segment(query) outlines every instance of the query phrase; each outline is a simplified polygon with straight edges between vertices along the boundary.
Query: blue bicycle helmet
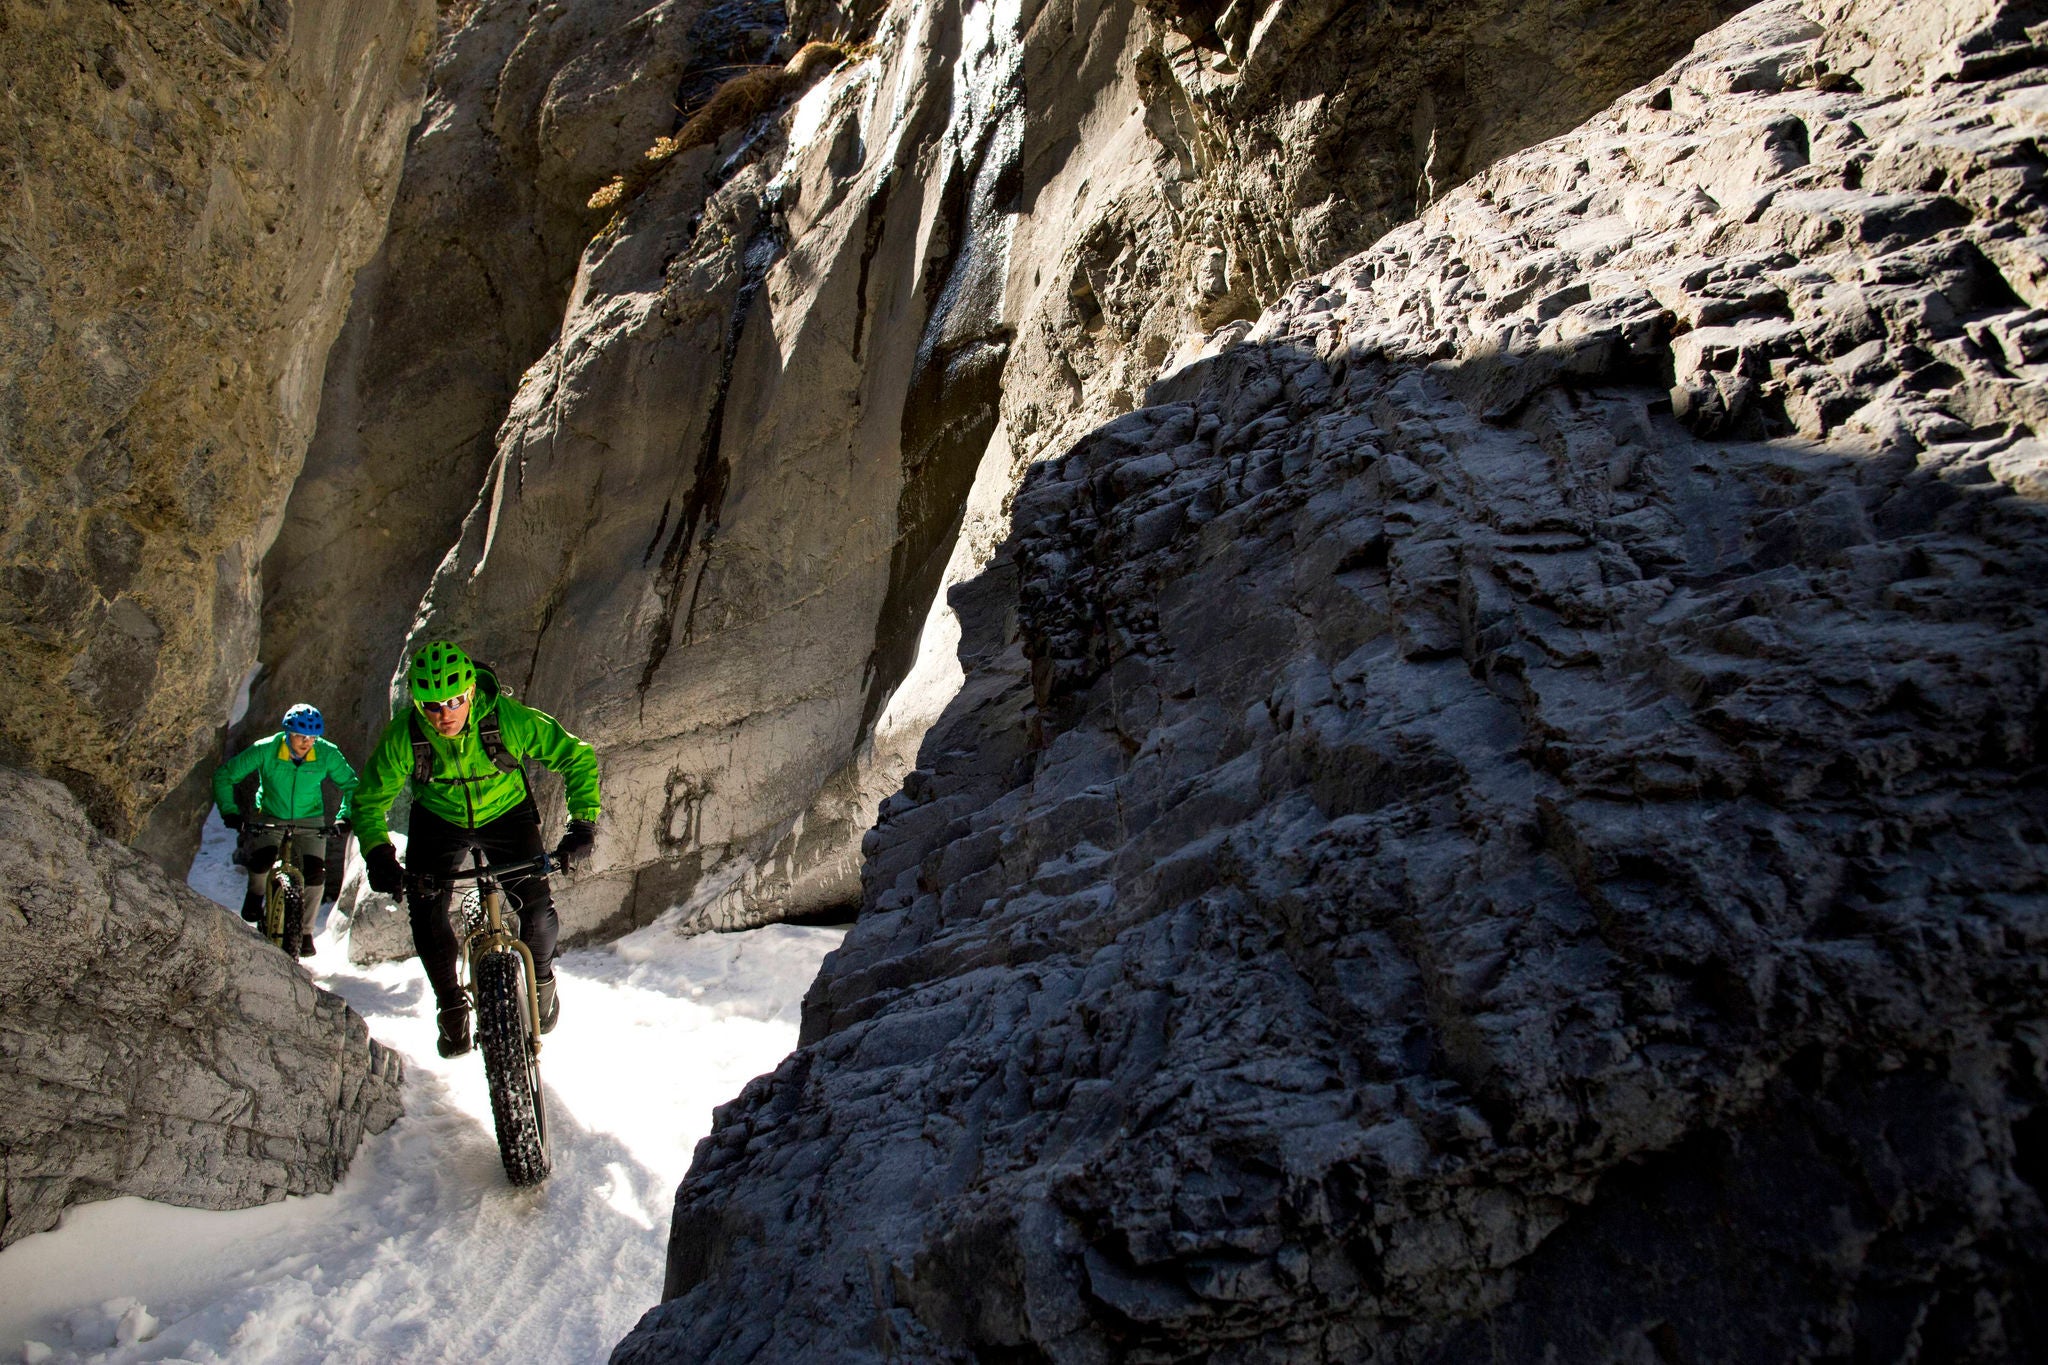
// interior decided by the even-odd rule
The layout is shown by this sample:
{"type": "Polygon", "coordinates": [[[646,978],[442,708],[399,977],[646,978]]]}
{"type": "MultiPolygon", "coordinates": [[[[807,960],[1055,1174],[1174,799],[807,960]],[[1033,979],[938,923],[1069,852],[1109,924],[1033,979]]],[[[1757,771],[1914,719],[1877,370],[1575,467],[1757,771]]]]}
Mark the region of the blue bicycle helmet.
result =
{"type": "Polygon", "coordinates": [[[294,734],[318,737],[324,734],[324,722],[321,712],[310,704],[298,703],[290,707],[283,716],[284,730],[294,734]]]}

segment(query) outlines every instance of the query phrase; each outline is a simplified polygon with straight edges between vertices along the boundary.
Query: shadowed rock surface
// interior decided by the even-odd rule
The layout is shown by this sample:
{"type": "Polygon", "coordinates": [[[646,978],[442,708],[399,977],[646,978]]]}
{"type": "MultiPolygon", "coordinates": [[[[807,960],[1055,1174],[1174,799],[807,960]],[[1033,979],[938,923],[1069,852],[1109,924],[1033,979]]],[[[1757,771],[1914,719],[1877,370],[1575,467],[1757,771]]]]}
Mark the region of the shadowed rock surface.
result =
{"type": "Polygon", "coordinates": [[[167,877],[153,861],[95,832],[79,802],[55,783],[0,768],[0,1246],[53,1226],[67,1205],[128,1194],[203,1209],[237,1208],[334,1188],[364,1135],[385,1130],[400,1114],[401,1063],[339,998],[314,986],[302,969],[213,902],[167,877]]]}
{"type": "MultiPolygon", "coordinates": [[[[96,0],[30,5],[0,4],[0,54],[11,88],[0,122],[0,271],[7,298],[0,344],[0,673],[0,761],[57,777],[84,799],[97,825],[124,840],[208,752],[257,650],[257,570],[312,432],[326,348],[341,322],[353,273],[381,235],[432,32],[429,1],[103,4],[96,0]]],[[[194,835],[180,828],[157,841],[188,858],[194,835]]]]}
{"type": "Polygon", "coordinates": [[[2042,297],[2041,16],[2023,7],[1773,3],[1717,29],[1687,60],[1574,133],[1507,159],[1153,387],[1150,406],[1102,428],[1027,480],[991,569],[955,591],[968,681],[866,843],[863,915],[808,996],[802,1048],[721,1112],[677,1198],[665,1299],[613,1355],[623,1365],[666,1360],[1421,1361],[2018,1360],[2048,1355],[2048,801],[2048,503],[2042,297]]]}
{"type": "MultiPolygon", "coordinates": [[[[629,193],[578,263],[558,335],[511,400],[484,487],[420,606],[413,637],[467,640],[525,700],[553,711],[596,746],[604,766],[607,817],[592,873],[557,894],[571,936],[611,935],[683,903],[694,926],[727,928],[853,904],[858,895],[858,839],[958,680],[940,588],[979,569],[1001,537],[1001,507],[1026,466],[1136,403],[1165,360],[1229,319],[1247,317],[1305,269],[1332,263],[1504,148],[1565,127],[1671,59],[1727,5],[1420,5],[1353,15],[1287,1],[1256,17],[1156,13],[1125,3],[1064,0],[1029,13],[1003,6],[798,7],[783,52],[812,37],[871,34],[874,46],[792,75],[782,103],[650,168],[633,146],[590,147],[577,172],[626,178],[629,193]],[[1494,79],[1515,50],[1529,79],[1494,79]]],[[[355,471],[356,501],[331,509],[344,533],[271,586],[330,581],[304,608],[373,577],[391,602],[385,559],[356,552],[391,496],[376,471],[355,471]]],[[[398,379],[351,378],[358,403],[434,423],[398,379]]],[[[381,673],[398,652],[347,620],[305,632],[315,658],[344,636],[367,643],[381,673]]],[[[406,362],[430,375],[467,340],[440,323],[406,362]]],[[[643,122],[653,88],[610,76],[615,111],[643,122]]],[[[597,46],[577,69],[623,71],[626,49],[597,46]]]]}

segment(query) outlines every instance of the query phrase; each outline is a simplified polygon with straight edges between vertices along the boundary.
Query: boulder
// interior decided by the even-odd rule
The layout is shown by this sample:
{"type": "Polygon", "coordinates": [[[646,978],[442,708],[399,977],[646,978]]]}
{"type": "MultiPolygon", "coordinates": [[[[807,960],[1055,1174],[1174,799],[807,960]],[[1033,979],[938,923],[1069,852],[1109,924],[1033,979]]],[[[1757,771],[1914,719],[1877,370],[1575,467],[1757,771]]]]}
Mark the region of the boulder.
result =
{"type": "Polygon", "coordinates": [[[800,1049],[720,1112],[677,1196],[664,1296],[612,1359],[1455,1361],[1799,1359],[2010,1360],[2048,1355],[2039,1273],[2048,1239],[2048,514],[2035,273],[2048,216],[2034,117],[2047,56],[2022,6],[1978,5],[1915,75],[1861,84],[1895,6],[1765,3],[1716,30],[1685,60],[1568,135],[1509,157],[1163,377],[1137,410],[1030,473],[991,567],[954,591],[966,682],[865,842],[862,915],[807,996],[800,1049]]]}
{"type": "MultiPolygon", "coordinates": [[[[360,966],[410,959],[416,955],[407,910],[402,898],[378,893],[368,887],[362,857],[352,849],[336,905],[336,914],[345,918],[348,961],[360,966]]],[[[404,834],[396,834],[394,840],[402,854],[404,834]]]]}
{"type": "Polygon", "coordinates": [[[55,782],[0,768],[0,1059],[0,1246],[54,1226],[70,1204],[130,1194],[200,1209],[240,1208],[335,1187],[365,1135],[385,1130],[400,1114],[401,1061],[369,1035],[363,1019],[228,911],[164,874],[153,861],[95,831],[78,799],[55,782]]]}
{"type": "MultiPolygon", "coordinates": [[[[0,335],[0,499],[8,508],[0,549],[0,761],[58,778],[83,798],[97,826],[121,838],[135,837],[150,809],[204,759],[257,650],[257,570],[312,432],[327,347],[342,319],[353,273],[380,237],[433,29],[431,0],[234,4],[187,0],[137,6],[62,0],[5,9],[0,57],[10,75],[0,254],[7,303],[0,335]]],[[[176,860],[197,834],[188,830],[155,841],[176,860]]]]}

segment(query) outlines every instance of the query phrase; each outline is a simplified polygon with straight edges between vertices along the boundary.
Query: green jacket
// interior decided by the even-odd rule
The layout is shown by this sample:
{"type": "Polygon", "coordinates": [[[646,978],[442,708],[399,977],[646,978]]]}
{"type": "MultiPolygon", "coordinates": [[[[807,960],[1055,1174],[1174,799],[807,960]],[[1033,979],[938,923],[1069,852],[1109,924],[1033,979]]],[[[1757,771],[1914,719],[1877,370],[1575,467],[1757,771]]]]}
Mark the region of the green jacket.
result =
{"type": "MultiPolygon", "coordinates": [[[[553,716],[523,704],[502,691],[490,670],[479,667],[477,695],[463,732],[451,739],[443,739],[422,716],[418,732],[427,736],[432,757],[431,780],[411,786],[413,802],[456,825],[474,829],[516,808],[528,795],[519,772],[501,772],[490,759],[479,736],[478,723],[484,716],[495,713],[504,747],[514,757],[536,760],[564,777],[569,817],[595,821],[599,814],[599,770],[592,745],[570,734],[553,716]]],[[[390,841],[386,815],[399,792],[413,777],[413,708],[408,704],[387,726],[369,758],[352,802],[355,833],[364,852],[390,841]]]]}
{"type": "Polygon", "coordinates": [[[336,746],[323,738],[314,738],[312,751],[303,762],[293,760],[288,747],[288,732],[281,731],[258,742],[215,769],[212,779],[214,798],[223,815],[239,814],[232,789],[252,772],[260,774],[255,806],[264,814],[280,820],[325,820],[322,780],[331,780],[344,796],[338,819],[349,819],[352,792],[357,789],[357,774],[336,746]]]}

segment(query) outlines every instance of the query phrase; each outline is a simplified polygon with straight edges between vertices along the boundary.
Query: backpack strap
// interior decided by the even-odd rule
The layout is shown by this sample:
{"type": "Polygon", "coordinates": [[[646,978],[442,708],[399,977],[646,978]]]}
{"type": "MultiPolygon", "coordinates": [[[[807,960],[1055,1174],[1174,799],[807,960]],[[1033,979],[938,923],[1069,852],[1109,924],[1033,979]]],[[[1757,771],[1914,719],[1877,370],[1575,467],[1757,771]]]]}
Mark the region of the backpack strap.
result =
{"type": "MultiPolygon", "coordinates": [[[[531,782],[523,759],[512,754],[504,740],[498,715],[495,709],[478,720],[478,738],[493,767],[502,773],[518,773],[530,801],[531,797],[531,782]]],[[[425,786],[432,782],[433,750],[418,713],[414,711],[409,714],[409,730],[413,754],[412,781],[425,786]]]]}
{"type": "Polygon", "coordinates": [[[478,724],[479,738],[487,756],[500,772],[520,772],[524,778],[524,761],[510,754],[504,741],[498,715],[495,710],[482,717],[478,724]]]}
{"type": "Polygon", "coordinates": [[[423,786],[431,781],[433,756],[432,749],[417,711],[409,710],[409,728],[413,757],[411,780],[423,786]]]}

